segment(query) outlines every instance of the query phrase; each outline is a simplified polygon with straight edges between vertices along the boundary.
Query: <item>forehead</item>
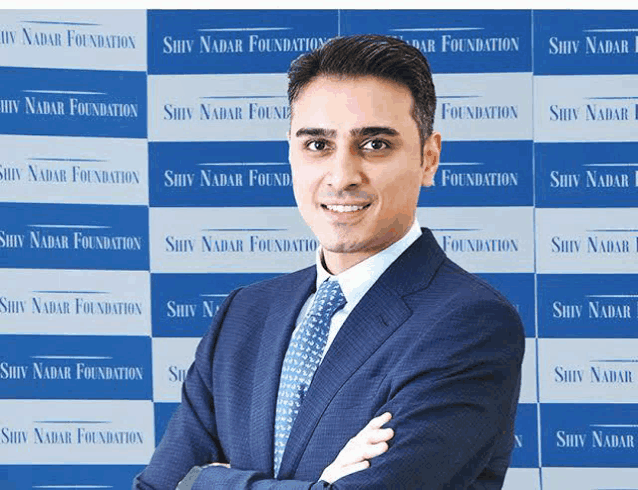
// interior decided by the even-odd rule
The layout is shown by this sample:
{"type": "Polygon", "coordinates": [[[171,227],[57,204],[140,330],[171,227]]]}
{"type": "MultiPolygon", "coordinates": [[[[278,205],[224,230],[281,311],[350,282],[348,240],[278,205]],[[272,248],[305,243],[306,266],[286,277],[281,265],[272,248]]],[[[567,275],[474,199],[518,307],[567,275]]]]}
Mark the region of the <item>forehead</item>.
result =
{"type": "Polygon", "coordinates": [[[398,83],[374,76],[356,77],[335,77],[321,76],[314,79],[302,90],[292,106],[291,128],[304,127],[309,125],[334,129],[355,127],[364,124],[382,124],[400,127],[416,125],[412,117],[413,98],[409,89],[398,83]]]}

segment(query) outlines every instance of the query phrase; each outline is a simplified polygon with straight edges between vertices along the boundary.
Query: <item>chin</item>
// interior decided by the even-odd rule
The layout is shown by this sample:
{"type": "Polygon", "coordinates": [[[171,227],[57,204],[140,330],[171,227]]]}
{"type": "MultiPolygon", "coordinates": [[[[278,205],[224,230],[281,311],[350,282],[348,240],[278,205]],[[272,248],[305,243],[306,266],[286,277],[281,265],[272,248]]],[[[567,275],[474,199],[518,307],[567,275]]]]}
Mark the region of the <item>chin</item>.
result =
{"type": "Polygon", "coordinates": [[[321,242],[322,248],[330,252],[337,253],[353,253],[360,252],[368,248],[368,243],[364,242],[348,240],[329,240],[331,241],[321,242]]]}

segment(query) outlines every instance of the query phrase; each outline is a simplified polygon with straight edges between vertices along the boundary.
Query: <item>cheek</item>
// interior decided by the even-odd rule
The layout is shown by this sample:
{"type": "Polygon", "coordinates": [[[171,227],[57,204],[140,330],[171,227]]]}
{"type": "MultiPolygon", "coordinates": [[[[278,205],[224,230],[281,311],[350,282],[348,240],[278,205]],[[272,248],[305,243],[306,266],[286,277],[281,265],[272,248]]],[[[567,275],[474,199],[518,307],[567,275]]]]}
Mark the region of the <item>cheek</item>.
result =
{"type": "Polygon", "coordinates": [[[387,202],[385,207],[405,212],[416,206],[420,190],[420,174],[413,172],[406,172],[399,176],[393,175],[385,177],[384,196],[387,202]]]}
{"type": "Polygon", "coordinates": [[[292,171],[292,176],[293,192],[298,206],[301,207],[311,202],[313,198],[313,178],[309,171],[306,169],[296,167],[292,171]]]}
{"type": "Polygon", "coordinates": [[[295,200],[297,204],[297,206],[301,208],[303,205],[303,200],[305,196],[305,194],[303,191],[302,186],[297,178],[295,178],[293,173],[293,192],[295,200]]]}

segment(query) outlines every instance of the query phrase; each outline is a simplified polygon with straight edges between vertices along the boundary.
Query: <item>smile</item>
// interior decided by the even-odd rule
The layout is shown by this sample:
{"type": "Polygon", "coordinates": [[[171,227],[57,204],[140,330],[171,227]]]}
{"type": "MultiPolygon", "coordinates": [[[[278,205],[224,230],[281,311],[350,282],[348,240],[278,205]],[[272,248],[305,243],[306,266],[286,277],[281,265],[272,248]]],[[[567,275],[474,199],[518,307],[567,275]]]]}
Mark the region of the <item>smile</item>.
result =
{"type": "Polygon", "coordinates": [[[322,204],[321,206],[325,209],[335,212],[342,213],[349,213],[359,211],[366,208],[370,206],[370,204],[362,205],[330,205],[322,204]]]}

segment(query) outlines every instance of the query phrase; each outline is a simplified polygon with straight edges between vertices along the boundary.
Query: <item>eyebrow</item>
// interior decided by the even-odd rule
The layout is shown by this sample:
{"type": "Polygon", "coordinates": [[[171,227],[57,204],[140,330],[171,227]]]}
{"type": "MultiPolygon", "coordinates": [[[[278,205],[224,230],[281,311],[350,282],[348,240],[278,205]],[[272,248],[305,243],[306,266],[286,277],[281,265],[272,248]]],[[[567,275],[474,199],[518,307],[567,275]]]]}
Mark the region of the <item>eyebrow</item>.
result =
{"type": "Polygon", "coordinates": [[[351,136],[374,136],[379,135],[398,136],[399,132],[393,128],[384,126],[375,126],[371,127],[356,128],[350,131],[351,136]]]}
{"type": "Polygon", "coordinates": [[[305,136],[319,136],[327,138],[334,138],[337,132],[333,129],[315,128],[300,128],[295,134],[296,137],[305,136]]]}
{"type": "MultiPolygon", "coordinates": [[[[399,132],[393,128],[385,126],[369,126],[367,127],[355,128],[350,131],[351,136],[362,136],[366,137],[379,135],[398,136],[399,132]]],[[[333,129],[317,128],[300,128],[295,134],[296,137],[305,136],[319,136],[327,138],[335,138],[337,134],[337,131],[333,129]]]]}

